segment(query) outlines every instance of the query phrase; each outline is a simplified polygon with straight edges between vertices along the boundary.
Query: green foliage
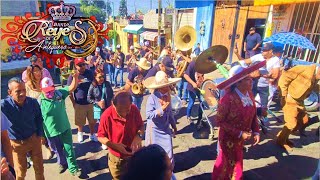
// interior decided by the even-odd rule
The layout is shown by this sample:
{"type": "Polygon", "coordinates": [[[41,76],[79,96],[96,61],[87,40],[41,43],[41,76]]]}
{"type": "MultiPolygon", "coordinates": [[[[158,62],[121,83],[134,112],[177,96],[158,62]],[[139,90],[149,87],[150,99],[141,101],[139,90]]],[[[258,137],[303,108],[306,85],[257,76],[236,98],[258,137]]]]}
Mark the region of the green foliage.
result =
{"type": "Polygon", "coordinates": [[[114,30],[110,30],[108,33],[109,40],[110,40],[117,37],[117,32],[114,30]]]}
{"type": "Polygon", "coordinates": [[[119,12],[119,16],[123,17],[127,17],[128,14],[127,9],[127,1],[126,0],[122,0],[120,1],[119,12]]]}
{"type": "Polygon", "coordinates": [[[104,23],[105,23],[106,19],[106,5],[104,1],[102,0],[94,0],[96,1],[90,0],[80,0],[80,5],[81,3],[80,9],[85,15],[89,17],[91,16],[95,16],[98,21],[104,23]]]}

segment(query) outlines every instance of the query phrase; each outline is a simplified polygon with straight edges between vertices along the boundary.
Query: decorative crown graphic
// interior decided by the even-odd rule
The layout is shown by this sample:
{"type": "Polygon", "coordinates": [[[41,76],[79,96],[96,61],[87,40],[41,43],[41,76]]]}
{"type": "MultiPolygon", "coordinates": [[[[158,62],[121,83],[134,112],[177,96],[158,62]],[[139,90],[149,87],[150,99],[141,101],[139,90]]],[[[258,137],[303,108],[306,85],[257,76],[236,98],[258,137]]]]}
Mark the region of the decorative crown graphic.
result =
{"type": "Polygon", "coordinates": [[[52,17],[54,21],[70,21],[73,16],[75,15],[76,11],[76,10],[75,6],[69,5],[64,5],[64,2],[62,1],[60,1],[60,5],[50,7],[48,10],[49,13],[52,17]]]}

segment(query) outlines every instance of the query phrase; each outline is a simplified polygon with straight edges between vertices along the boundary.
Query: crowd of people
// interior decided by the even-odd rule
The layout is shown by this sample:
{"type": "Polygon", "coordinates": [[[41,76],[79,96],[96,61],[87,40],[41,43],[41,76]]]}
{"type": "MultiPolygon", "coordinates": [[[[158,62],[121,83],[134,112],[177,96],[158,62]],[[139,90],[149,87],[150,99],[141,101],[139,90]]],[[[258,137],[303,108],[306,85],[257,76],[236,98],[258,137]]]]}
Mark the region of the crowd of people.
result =
{"type": "MultiPolygon", "coordinates": [[[[1,101],[2,116],[1,122],[2,160],[2,167],[1,176],[5,179],[25,179],[28,166],[27,159],[31,162],[34,168],[36,180],[44,179],[44,172],[43,159],[49,159],[56,155],[60,174],[67,170],[74,176],[82,177],[83,173],[77,164],[73,143],[70,122],[66,110],[65,100],[69,96],[74,109],[74,123],[77,128],[77,138],[78,144],[84,142],[84,134],[83,127],[88,123],[90,131],[89,140],[99,142],[104,150],[108,149],[108,167],[113,179],[159,179],[163,180],[176,179],[173,172],[174,164],[174,155],[172,138],[177,135],[177,120],[173,114],[171,104],[171,94],[176,93],[187,107],[186,117],[192,125],[191,112],[197,97],[201,101],[200,88],[205,76],[195,71],[195,59],[201,53],[199,43],[190,57],[180,50],[174,51],[167,45],[159,56],[147,41],[142,45],[131,46],[129,54],[125,55],[121,50],[121,46],[117,44],[115,53],[110,47],[97,47],[93,55],[83,58],[77,58],[73,59],[75,70],[70,71],[67,86],[57,89],[49,72],[43,65],[41,58],[34,56],[30,57],[31,64],[22,75],[22,80],[17,77],[10,79],[8,83],[8,97],[1,101]],[[183,61],[187,61],[188,65],[181,78],[175,78],[177,64],[183,61]],[[146,111],[141,112],[143,99],[147,93],[151,93],[146,100],[146,111]],[[42,144],[48,152],[46,157],[42,156],[42,144]],[[141,115],[142,113],[146,114],[146,128],[141,115]],[[94,132],[97,121],[99,123],[98,132],[94,132]],[[129,77],[125,80],[123,76],[127,72],[129,77]],[[153,63],[154,58],[158,58],[158,63],[153,63]],[[143,148],[142,139],[146,140],[143,148]]],[[[253,37],[246,38],[247,51],[245,60],[235,51],[239,59],[238,64],[229,69],[229,78],[223,82],[229,84],[223,88],[226,92],[219,102],[217,112],[210,120],[215,122],[219,128],[218,143],[218,155],[214,165],[212,179],[243,179],[243,148],[245,141],[253,139],[253,146],[260,142],[260,138],[255,97],[259,93],[261,107],[268,107],[269,101],[278,85],[281,91],[285,125],[278,135],[276,142],[288,152],[292,151],[293,144],[288,138],[293,131],[298,130],[302,133],[308,122],[308,118],[303,101],[316,86],[316,82],[320,79],[320,72],[316,66],[297,66],[281,73],[280,59],[277,55],[278,49],[270,43],[265,43],[262,47],[262,53],[258,54],[254,53],[260,45],[251,43],[252,39],[259,39],[255,33],[250,33],[253,37]],[[254,68],[262,62],[267,64],[261,68],[254,68]]],[[[199,107],[197,125],[201,126],[202,111],[199,107]]]]}

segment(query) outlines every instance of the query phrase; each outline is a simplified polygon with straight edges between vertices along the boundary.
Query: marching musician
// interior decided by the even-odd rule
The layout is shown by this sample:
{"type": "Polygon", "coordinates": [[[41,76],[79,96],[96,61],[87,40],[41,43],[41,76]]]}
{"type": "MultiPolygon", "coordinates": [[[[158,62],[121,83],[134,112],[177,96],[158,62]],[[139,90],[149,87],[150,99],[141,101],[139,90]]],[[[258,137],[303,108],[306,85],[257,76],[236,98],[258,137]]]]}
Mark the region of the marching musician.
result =
{"type": "MultiPolygon", "coordinates": [[[[188,66],[183,76],[188,83],[187,85],[187,89],[189,94],[189,102],[187,108],[187,119],[189,120],[190,124],[194,124],[193,123],[191,119],[191,111],[195,101],[196,97],[198,97],[200,103],[201,101],[200,96],[200,92],[199,87],[200,87],[203,80],[203,74],[201,75],[202,74],[197,75],[197,80],[196,77],[195,64],[195,60],[192,60],[188,66]]],[[[202,110],[199,106],[198,113],[197,126],[201,124],[200,123],[202,118],[202,110]]]]}
{"type": "Polygon", "coordinates": [[[103,70],[103,68],[105,61],[101,56],[100,52],[100,48],[98,47],[97,46],[95,53],[96,54],[92,57],[93,65],[94,65],[93,72],[94,74],[95,69],[99,69],[103,70]]]}
{"type": "Polygon", "coordinates": [[[173,72],[174,70],[173,61],[170,57],[166,57],[161,61],[162,62],[156,65],[148,71],[148,72],[144,79],[147,79],[148,77],[155,76],[155,74],[159,71],[163,71],[167,73],[165,74],[169,74],[167,75],[173,78],[174,77],[173,72]]]}
{"type": "MultiPolygon", "coordinates": [[[[187,87],[188,83],[182,75],[182,79],[178,85],[177,90],[178,88],[178,95],[181,99],[184,105],[187,101],[189,95],[188,94],[187,87]]],[[[178,68],[177,68],[183,61],[187,61],[189,64],[191,61],[191,59],[183,54],[181,50],[177,50],[175,55],[177,60],[176,66],[176,70],[178,70],[178,68]]]]}
{"type": "Polygon", "coordinates": [[[106,59],[106,63],[108,68],[109,80],[112,86],[113,84],[114,86],[114,77],[115,69],[113,60],[114,56],[114,52],[113,52],[111,47],[109,47],[108,50],[109,58],[106,59]]]}
{"type": "Polygon", "coordinates": [[[121,50],[121,46],[119,43],[116,47],[117,51],[114,56],[114,60],[115,72],[114,77],[115,89],[116,87],[120,87],[124,85],[123,76],[123,72],[125,56],[123,52],[121,50]],[[117,79],[120,72],[120,85],[118,86],[117,79]]]}
{"type": "Polygon", "coordinates": [[[130,46],[130,50],[129,54],[126,55],[127,73],[128,72],[129,72],[135,68],[136,67],[136,63],[137,59],[136,55],[134,51],[134,46],[130,46]]]}
{"type": "Polygon", "coordinates": [[[136,94],[134,92],[133,93],[131,88],[135,83],[142,88],[143,88],[142,82],[148,71],[151,67],[150,61],[149,63],[146,58],[141,58],[140,61],[138,61],[136,62],[137,66],[129,72],[128,78],[126,82],[128,88],[129,86],[130,88],[130,92],[133,99],[133,104],[134,104],[139,108],[137,109],[141,110],[141,106],[143,99],[143,92],[136,94]]]}

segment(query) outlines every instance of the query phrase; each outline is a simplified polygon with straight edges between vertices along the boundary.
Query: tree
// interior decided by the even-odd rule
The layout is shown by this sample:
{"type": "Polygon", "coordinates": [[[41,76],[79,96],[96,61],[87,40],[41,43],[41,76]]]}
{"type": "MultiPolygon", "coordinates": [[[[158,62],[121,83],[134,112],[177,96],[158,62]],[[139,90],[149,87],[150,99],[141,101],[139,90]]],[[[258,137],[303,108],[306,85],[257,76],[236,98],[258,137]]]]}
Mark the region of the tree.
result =
{"type": "Polygon", "coordinates": [[[127,17],[128,14],[127,9],[127,1],[126,0],[122,0],[120,1],[119,12],[119,16],[122,17],[127,17]]]}
{"type": "Polygon", "coordinates": [[[105,23],[106,19],[106,5],[104,1],[102,0],[94,0],[96,1],[90,0],[80,0],[80,9],[85,15],[89,17],[90,16],[95,16],[98,21],[104,23],[105,23]]]}
{"type": "Polygon", "coordinates": [[[108,17],[112,15],[112,10],[110,1],[108,0],[106,5],[106,9],[107,15],[108,17]]]}

